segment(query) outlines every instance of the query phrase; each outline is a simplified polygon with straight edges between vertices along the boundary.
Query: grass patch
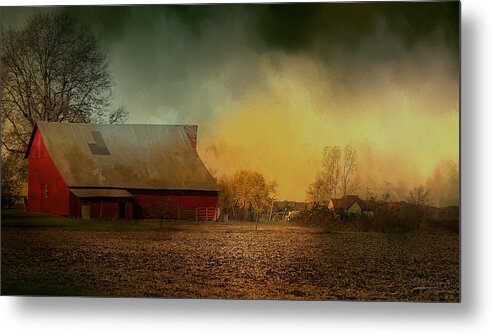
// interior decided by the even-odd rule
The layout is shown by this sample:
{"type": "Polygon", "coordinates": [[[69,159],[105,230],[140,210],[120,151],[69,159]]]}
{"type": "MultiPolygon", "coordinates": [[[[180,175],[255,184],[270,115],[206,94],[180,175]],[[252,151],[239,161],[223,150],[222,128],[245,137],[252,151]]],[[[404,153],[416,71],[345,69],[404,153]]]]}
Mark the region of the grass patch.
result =
{"type": "Polygon", "coordinates": [[[2,220],[1,225],[3,229],[7,228],[24,229],[56,229],[80,231],[134,231],[143,230],[145,231],[159,229],[155,222],[142,222],[134,220],[84,220],[58,216],[52,216],[40,213],[32,213],[17,209],[12,210],[2,210],[2,220]]]}
{"type": "MultiPolygon", "coordinates": [[[[2,229],[51,229],[71,231],[113,231],[117,232],[148,231],[161,231],[159,220],[124,220],[120,219],[114,220],[85,220],[59,216],[53,216],[41,213],[28,212],[21,209],[11,209],[9,210],[2,210],[1,219],[2,217],[1,225],[2,229]]],[[[216,230],[256,230],[256,222],[235,221],[225,222],[207,222],[185,221],[169,221],[164,222],[162,231],[195,230],[199,231],[216,230]]],[[[283,222],[261,221],[258,224],[258,231],[262,230],[298,228],[306,227],[301,224],[294,222],[283,222]]]]}

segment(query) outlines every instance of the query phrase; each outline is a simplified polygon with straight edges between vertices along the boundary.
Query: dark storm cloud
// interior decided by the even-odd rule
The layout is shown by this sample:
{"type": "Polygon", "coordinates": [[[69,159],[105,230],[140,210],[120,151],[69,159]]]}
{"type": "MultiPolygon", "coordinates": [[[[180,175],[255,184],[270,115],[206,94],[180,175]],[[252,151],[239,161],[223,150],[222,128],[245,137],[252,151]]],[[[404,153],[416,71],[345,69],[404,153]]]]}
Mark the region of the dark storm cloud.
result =
{"type": "Polygon", "coordinates": [[[198,38],[201,31],[200,26],[204,21],[212,17],[219,17],[223,14],[226,14],[226,10],[220,6],[183,6],[185,5],[141,6],[102,6],[98,7],[88,6],[77,6],[65,7],[63,10],[74,16],[80,21],[91,26],[100,33],[102,37],[106,39],[110,42],[122,38],[127,31],[134,28],[149,32],[153,32],[156,23],[163,17],[171,18],[178,21],[183,25],[179,28],[189,30],[194,33],[194,37],[198,38]],[[135,26],[128,26],[129,21],[135,26]]]}
{"type": "MultiPolygon", "coordinates": [[[[395,85],[420,85],[414,78],[415,69],[422,77],[443,74],[453,81],[458,80],[459,2],[416,2],[386,3],[346,3],[206,5],[118,6],[75,6],[58,8],[76,17],[78,21],[96,33],[109,51],[111,68],[117,85],[115,89],[116,103],[127,106],[132,115],[151,113],[155,116],[163,110],[177,115],[177,121],[196,118],[207,119],[220,102],[240,98],[251,87],[261,87],[266,78],[258,63],[261,56],[275,53],[289,57],[298,55],[321,61],[337,81],[337,89],[352,90],[353,94],[367,86],[376,86],[382,72],[390,70],[395,85]],[[434,59],[440,57],[441,67],[437,73],[434,59]]],[[[2,9],[3,28],[10,25],[18,27],[36,12],[49,12],[49,8],[17,8],[2,9]]],[[[280,66],[278,57],[270,57],[271,66],[280,66]]]]}
{"type": "MultiPolygon", "coordinates": [[[[287,52],[313,52],[320,43],[330,47],[321,50],[321,55],[328,59],[330,55],[329,49],[344,48],[348,50],[357,50],[364,39],[372,35],[383,22],[388,31],[403,43],[406,48],[410,49],[423,40],[428,40],[432,33],[438,30],[443,41],[457,61],[459,42],[458,38],[459,26],[459,2],[419,2],[387,3],[331,3],[248,5],[193,5],[146,6],[78,7],[67,7],[67,11],[97,28],[103,36],[110,40],[119,38],[125,31],[125,22],[133,15],[137,24],[151,30],[155,20],[164,15],[176,18],[182,25],[181,29],[188,29],[193,33],[192,38],[199,39],[204,27],[204,22],[224,22],[230,15],[247,22],[256,40],[251,46],[263,50],[278,49],[287,52]]],[[[380,57],[399,56],[392,54],[374,52],[380,57]]]]}
{"type": "Polygon", "coordinates": [[[267,47],[276,47],[286,51],[300,51],[309,50],[317,41],[323,41],[337,47],[345,47],[349,49],[356,49],[362,40],[374,33],[380,23],[384,21],[389,32],[395,35],[403,41],[407,48],[411,48],[420,41],[427,38],[435,29],[442,29],[445,42],[453,53],[458,49],[458,38],[459,24],[458,20],[459,2],[414,2],[386,3],[368,3],[298,4],[268,5],[259,15],[258,34],[267,47]]]}
{"type": "Polygon", "coordinates": [[[169,121],[181,122],[190,121],[198,122],[213,117],[212,112],[218,102],[237,97],[258,79],[255,66],[249,49],[253,43],[254,20],[250,17],[251,11],[244,11],[242,6],[133,6],[129,7],[106,7],[101,9],[93,7],[72,7],[63,9],[77,17],[79,22],[92,28],[100,37],[110,52],[111,67],[118,86],[115,90],[115,98],[127,107],[131,113],[131,120],[142,122],[169,121]]]}
{"type": "MultiPolygon", "coordinates": [[[[248,46],[260,52],[277,50],[287,53],[304,53],[311,54],[327,61],[337,60],[341,53],[358,52],[365,40],[371,37],[383,26],[386,34],[401,43],[405,50],[390,48],[384,45],[374,44],[371,51],[363,55],[375,61],[397,58],[423,41],[430,43],[441,43],[448,48],[456,66],[458,62],[459,2],[423,2],[375,3],[324,3],[298,4],[190,5],[140,6],[76,6],[66,7],[62,9],[73,15],[83,24],[88,25],[109,45],[124,38],[128,32],[135,29],[143,33],[158,33],[159,23],[163,18],[174,21],[176,29],[191,32],[187,36],[189,44],[199,43],[211,23],[223,27],[224,31],[218,33],[218,38],[231,33],[227,24],[235,24],[228,19],[232,17],[240,21],[245,29],[244,34],[235,36],[250,44],[248,46]]],[[[10,14],[3,16],[4,24],[17,23],[27,16],[44,8],[15,8],[4,10],[10,14]]],[[[220,46],[227,49],[228,45],[220,46]]]]}
{"type": "Polygon", "coordinates": [[[338,87],[353,91],[355,96],[360,89],[369,86],[377,86],[382,72],[390,70],[393,75],[394,84],[403,86],[420,85],[415,79],[415,73],[419,73],[423,80],[434,75],[446,75],[448,80],[457,82],[459,73],[459,2],[417,2],[387,3],[370,3],[292,4],[278,5],[274,4],[263,7],[256,17],[255,48],[262,53],[277,50],[289,55],[303,55],[323,61],[337,79],[338,87]],[[437,74],[434,60],[441,57],[441,73],[437,74]]]}

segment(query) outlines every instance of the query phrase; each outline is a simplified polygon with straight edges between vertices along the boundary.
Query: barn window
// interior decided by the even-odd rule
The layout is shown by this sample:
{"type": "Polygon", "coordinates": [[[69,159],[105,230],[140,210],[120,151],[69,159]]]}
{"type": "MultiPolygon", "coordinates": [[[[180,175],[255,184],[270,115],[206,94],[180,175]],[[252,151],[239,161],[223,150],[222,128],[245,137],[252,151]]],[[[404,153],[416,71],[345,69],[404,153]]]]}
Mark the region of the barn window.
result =
{"type": "Polygon", "coordinates": [[[48,185],[46,185],[48,184],[44,185],[44,194],[45,198],[48,198],[48,185]]]}
{"type": "Polygon", "coordinates": [[[91,131],[92,135],[94,139],[95,143],[88,143],[89,146],[93,155],[110,155],[109,151],[104,141],[100,132],[98,131],[91,131]]]}

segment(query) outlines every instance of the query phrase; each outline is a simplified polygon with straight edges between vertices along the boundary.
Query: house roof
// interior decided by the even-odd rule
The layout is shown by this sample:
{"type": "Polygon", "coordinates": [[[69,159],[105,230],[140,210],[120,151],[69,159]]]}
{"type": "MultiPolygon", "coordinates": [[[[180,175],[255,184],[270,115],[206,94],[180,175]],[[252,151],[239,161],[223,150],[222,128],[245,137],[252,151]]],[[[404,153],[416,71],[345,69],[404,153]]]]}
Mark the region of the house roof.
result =
{"type": "Polygon", "coordinates": [[[347,195],[340,198],[332,198],[331,200],[334,209],[341,209],[345,210],[350,208],[354,203],[357,203],[362,210],[364,210],[369,209],[369,208],[364,201],[357,196],[355,195],[347,195]]]}
{"type": "Polygon", "coordinates": [[[68,187],[88,187],[134,189],[195,190],[210,191],[217,191],[216,182],[203,163],[194,147],[193,129],[196,136],[196,126],[180,125],[111,125],[40,122],[35,125],[26,154],[28,156],[36,131],[40,131],[46,147],[53,162],[62,176],[68,187]]]}
{"type": "Polygon", "coordinates": [[[102,197],[114,197],[116,198],[135,197],[127,191],[122,189],[118,189],[90,188],[81,188],[83,189],[75,188],[77,189],[71,188],[73,189],[69,189],[73,194],[79,198],[102,197]]]}

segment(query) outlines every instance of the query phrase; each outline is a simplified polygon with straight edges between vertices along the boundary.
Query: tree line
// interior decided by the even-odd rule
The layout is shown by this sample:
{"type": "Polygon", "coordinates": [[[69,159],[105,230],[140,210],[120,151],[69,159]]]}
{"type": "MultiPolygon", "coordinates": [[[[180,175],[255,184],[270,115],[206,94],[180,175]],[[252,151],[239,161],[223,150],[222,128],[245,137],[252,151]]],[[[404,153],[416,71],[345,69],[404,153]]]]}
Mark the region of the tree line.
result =
{"type": "MultiPolygon", "coordinates": [[[[385,231],[419,231],[433,223],[446,221],[450,222],[451,229],[456,230],[459,217],[459,211],[457,207],[439,208],[433,207],[433,193],[427,185],[418,185],[409,190],[400,184],[398,190],[389,182],[385,182],[381,188],[365,189],[365,198],[366,210],[371,214],[353,214],[343,211],[336,213],[325,205],[330,199],[360,193],[360,185],[361,181],[357,173],[359,165],[357,153],[352,146],[348,145],[342,148],[338,146],[328,146],[323,149],[322,156],[322,166],[313,183],[309,185],[305,195],[311,204],[295,218],[304,222],[329,224],[340,222],[346,227],[356,227],[363,230],[385,231]],[[395,202],[393,196],[397,191],[399,202],[395,202]],[[345,224],[349,221],[353,224],[345,224]]],[[[445,174],[433,177],[442,183],[447,179],[449,187],[444,188],[456,192],[459,186],[459,173],[456,164],[449,164],[445,174]]]]}
{"type": "Polygon", "coordinates": [[[379,201],[402,200],[420,205],[431,205],[436,198],[440,203],[445,198],[452,198],[455,203],[459,193],[459,173],[457,164],[451,161],[447,161],[437,166],[434,173],[425,184],[417,185],[409,190],[403,182],[396,184],[386,181],[379,184],[375,181],[361,180],[359,173],[359,167],[360,163],[357,152],[350,144],[343,147],[337,146],[327,146],[323,148],[321,159],[321,167],[313,182],[308,187],[306,191],[307,201],[313,203],[326,203],[332,198],[338,198],[345,195],[362,194],[361,198],[370,201],[379,201]],[[437,191],[432,195],[431,188],[437,191]]]}

